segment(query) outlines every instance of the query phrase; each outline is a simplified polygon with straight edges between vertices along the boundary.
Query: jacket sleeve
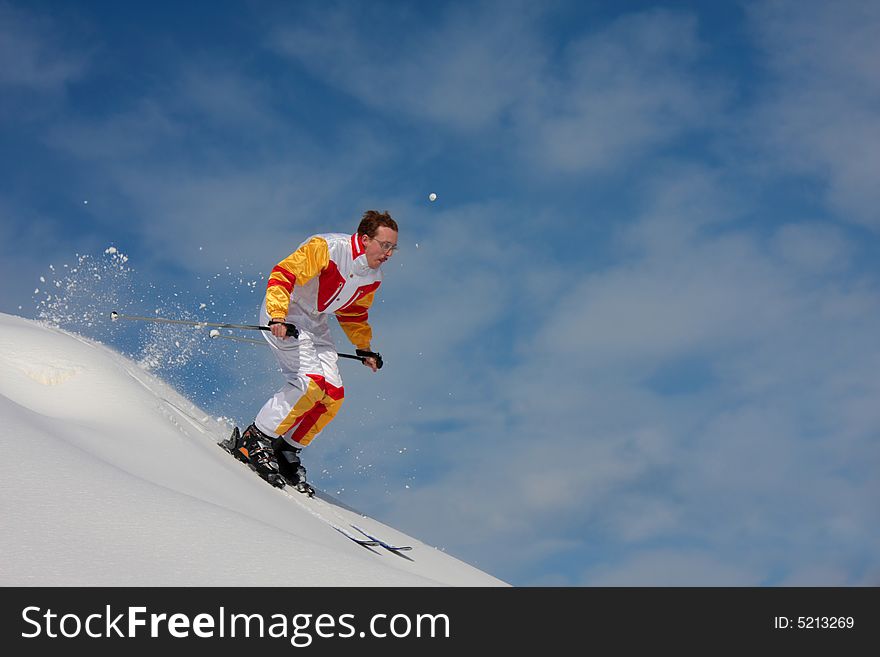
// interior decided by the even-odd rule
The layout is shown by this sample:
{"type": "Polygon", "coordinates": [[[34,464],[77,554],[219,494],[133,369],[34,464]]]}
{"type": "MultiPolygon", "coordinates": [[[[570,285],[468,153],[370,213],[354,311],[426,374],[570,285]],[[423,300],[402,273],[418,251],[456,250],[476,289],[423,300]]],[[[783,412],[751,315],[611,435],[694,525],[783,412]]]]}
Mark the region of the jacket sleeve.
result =
{"type": "Polygon", "coordinates": [[[274,319],[284,319],[287,314],[291,295],[294,285],[303,285],[316,276],[329,264],[329,248],[325,239],[318,237],[313,237],[294,252],[275,266],[270,274],[266,291],[266,305],[269,316],[274,319]]]}
{"type": "Polygon", "coordinates": [[[356,348],[369,350],[372,338],[372,330],[368,320],[368,311],[373,302],[379,284],[376,283],[363,290],[356,300],[335,313],[342,329],[356,348]]]}

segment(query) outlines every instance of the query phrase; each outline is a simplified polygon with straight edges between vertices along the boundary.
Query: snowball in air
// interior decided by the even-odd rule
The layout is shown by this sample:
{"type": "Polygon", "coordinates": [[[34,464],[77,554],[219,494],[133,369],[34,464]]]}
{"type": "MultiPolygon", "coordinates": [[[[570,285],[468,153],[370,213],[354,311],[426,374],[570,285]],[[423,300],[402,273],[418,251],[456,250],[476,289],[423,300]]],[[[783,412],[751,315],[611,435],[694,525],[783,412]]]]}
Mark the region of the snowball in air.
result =
{"type": "Polygon", "coordinates": [[[435,201],[437,198],[437,194],[432,192],[432,193],[429,194],[429,197],[428,197],[431,202],[435,201]]]}
{"type": "Polygon", "coordinates": [[[220,336],[220,332],[216,329],[212,329],[209,333],[210,338],[216,338],[220,336]]]}

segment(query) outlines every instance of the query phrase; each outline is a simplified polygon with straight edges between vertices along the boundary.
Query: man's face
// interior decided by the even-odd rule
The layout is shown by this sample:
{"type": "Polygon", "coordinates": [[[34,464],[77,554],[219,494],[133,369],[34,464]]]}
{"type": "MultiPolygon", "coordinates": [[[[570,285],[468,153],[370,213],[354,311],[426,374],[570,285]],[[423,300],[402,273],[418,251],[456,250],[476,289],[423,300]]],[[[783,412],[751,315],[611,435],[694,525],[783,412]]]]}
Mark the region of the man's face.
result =
{"type": "Polygon", "coordinates": [[[377,230],[375,237],[363,236],[363,240],[368,266],[375,269],[391,257],[397,245],[398,233],[392,229],[381,225],[377,230]]]}

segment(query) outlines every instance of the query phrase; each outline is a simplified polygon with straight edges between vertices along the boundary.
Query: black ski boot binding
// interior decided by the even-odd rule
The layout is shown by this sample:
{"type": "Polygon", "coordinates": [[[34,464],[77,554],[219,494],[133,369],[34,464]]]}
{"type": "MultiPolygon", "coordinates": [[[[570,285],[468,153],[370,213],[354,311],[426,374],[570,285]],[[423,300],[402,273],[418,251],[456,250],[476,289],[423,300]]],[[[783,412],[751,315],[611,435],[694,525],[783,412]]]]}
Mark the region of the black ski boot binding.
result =
{"type": "Polygon", "coordinates": [[[279,468],[272,445],[274,439],[264,434],[252,424],[240,435],[237,426],[228,440],[219,444],[239,460],[247,464],[262,478],[272,485],[281,488],[286,484],[279,472],[279,468]]]}
{"type": "Polygon", "coordinates": [[[300,459],[301,448],[292,447],[282,437],[275,438],[274,447],[276,460],[280,474],[287,484],[310,497],[314,497],[315,489],[306,482],[306,471],[300,459]]]}

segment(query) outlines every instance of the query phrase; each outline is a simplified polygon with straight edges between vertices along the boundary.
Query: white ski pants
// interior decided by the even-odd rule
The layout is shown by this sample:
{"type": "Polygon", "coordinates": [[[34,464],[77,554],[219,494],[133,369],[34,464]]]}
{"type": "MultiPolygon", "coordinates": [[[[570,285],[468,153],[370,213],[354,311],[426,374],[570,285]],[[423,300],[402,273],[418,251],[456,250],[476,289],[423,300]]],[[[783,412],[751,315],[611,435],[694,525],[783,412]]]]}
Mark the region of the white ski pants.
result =
{"type": "MultiPolygon", "coordinates": [[[[267,401],[257,415],[255,423],[259,430],[270,436],[282,436],[291,445],[301,448],[310,444],[339,411],[344,398],[343,384],[338,367],[338,357],[329,327],[327,315],[307,313],[292,303],[286,320],[295,324],[300,331],[299,338],[278,339],[267,331],[263,333],[279,364],[286,384],[267,401]]],[[[270,318],[264,304],[260,314],[261,324],[266,325],[270,318]]]]}

